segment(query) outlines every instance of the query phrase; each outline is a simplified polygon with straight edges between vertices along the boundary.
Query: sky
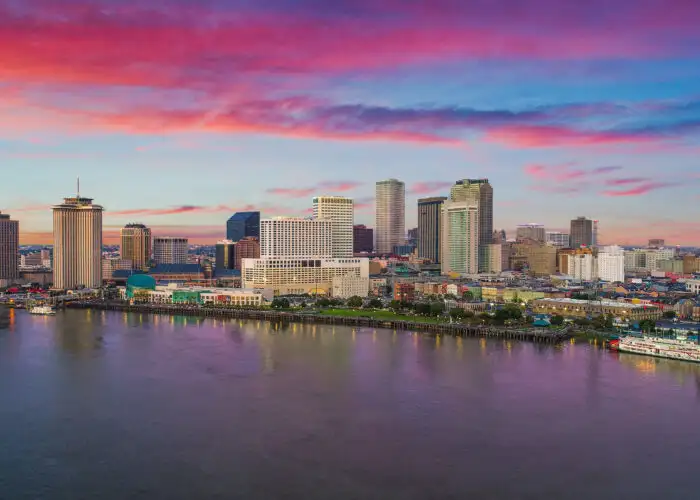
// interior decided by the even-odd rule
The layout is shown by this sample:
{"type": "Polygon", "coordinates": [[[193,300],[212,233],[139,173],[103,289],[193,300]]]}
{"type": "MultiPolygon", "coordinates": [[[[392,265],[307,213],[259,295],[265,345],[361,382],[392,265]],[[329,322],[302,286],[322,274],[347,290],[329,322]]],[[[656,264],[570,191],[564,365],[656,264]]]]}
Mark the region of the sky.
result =
{"type": "Polygon", "coordinates": [[[22,244],[51,242],[51,206],[76,192],[76,177],[80,176],[81,194],[104,206],[104,243],[116,243],[119,228],[129,222],[144,222],[158,235],[187,236],[193,243],[212,243],[225,236],[225,221],[234,211],[259,209],[264,217],[310,215],[311,197],[325,193],[354,197],[357,223],[374,224],[374,182],[393,177],[406,182],[407,228],[416,225],[417,198],[448,194],[450,185],[462,178],[488,178],[494,189],[494,226],[512,232],[517,224],[536,222],[555,230],[567,229],[570,219],[581,215],[600,220],[601,242],[638,245],[655,236],[675,245],[700,245],[700,4],[697,0],[297,0],[0,0],[0,209],[20,221],[22,244]]]}

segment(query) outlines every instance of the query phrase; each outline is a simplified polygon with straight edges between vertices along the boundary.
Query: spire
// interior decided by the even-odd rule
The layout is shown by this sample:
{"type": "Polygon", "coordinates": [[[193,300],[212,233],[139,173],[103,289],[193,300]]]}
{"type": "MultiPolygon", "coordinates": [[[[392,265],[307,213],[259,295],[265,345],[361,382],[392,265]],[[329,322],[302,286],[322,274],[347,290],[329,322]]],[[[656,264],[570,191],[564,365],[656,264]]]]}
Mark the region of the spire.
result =
{"type": "Polygon", "coordinates": [[[77,198],[80,198],[80,184],[79,175],[77,178],[77,198]]]}

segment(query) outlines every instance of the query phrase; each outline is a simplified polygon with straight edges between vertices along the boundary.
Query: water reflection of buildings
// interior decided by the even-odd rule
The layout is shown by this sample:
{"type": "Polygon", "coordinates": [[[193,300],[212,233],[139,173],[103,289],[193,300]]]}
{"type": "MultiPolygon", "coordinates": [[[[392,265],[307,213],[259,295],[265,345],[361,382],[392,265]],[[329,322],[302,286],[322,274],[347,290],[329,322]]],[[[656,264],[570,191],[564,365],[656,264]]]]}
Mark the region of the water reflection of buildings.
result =
{"type": "Polygon", "coordinates": [[[103,344],[103,337],[104,325],[100,311],[93,311],[88,309],[84,311],[64,311],[51,318],[55,323],[54,331],[56,344],[62,349],[73,354],[86,354],[102,348],[103,344]]]}
{"type": "Polygon", "coordinates": [[[672,375],[681,384],[687,383],[689,380],[693,380],[696,384],[700,385],[700,364],[688,362],[648,356],[644,356],[621,352],[615,353],[622,364],[644,374],[654,374],[663,373],[672,375]]]}

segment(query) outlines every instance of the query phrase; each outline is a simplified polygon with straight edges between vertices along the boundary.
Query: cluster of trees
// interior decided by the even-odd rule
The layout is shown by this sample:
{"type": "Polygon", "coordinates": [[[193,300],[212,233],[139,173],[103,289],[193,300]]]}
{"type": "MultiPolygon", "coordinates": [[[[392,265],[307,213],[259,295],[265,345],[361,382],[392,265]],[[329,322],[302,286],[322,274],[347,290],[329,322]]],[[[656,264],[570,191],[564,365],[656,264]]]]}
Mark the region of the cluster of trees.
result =
{"type": "Polygon", "coordinates": [[[613,329],[614,323],[614,316],[610,314],[606,315],[602,315],[594,317],[590,320],[586,318],[578,318],[574,320],[574,324],[581,326],[589,326],[594,328],[598,330],[609,330],[613,329]]]}
{"type": "Polygon", "coordinates": [[[363,298],[359,296],[353,296],[347,300],[347,306],[351,307],[356,308],[364,307],[374,309],[382,308],[383,304],[381,300],[377,298],[373,298],[369,300],[366,305],[363,298]]]}
{"type": "Polygon", "coordinates": [[[648,319],[644,319],[644,320],[639,321],[639,326],[640,330],[647,333],[656,331],[656,322],[653,320],[648,319]]]}
{"type": "Polygon", "coordinates": [[[283,297],[275,297],[271,303],[271,307],[275,309],[287,309],[290,307],[290,303],[288,299],[283,297]]]}

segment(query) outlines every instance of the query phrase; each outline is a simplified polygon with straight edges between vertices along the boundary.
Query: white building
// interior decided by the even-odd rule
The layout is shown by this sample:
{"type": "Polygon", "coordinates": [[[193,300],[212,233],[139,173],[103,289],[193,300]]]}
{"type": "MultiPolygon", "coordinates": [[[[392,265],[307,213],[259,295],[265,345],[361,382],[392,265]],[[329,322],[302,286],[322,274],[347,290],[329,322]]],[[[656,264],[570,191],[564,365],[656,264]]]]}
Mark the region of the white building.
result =
{"type": "MultiPolygon", "coordinates": [[[[243,287],[254,289],[271,289],[275,295],[300,294],[308,294],[328,295],[333,293],[333,279],[338,278],[352,278],[369,279],[369,258],[350,258],[344,259],[301,257],[278,257],[268,256],[255,259],[243,259],[241,272],[243,287]]],[[[369,289],[369,280],[363,293],[353,293],[353,295],[366,296],[369,289]]],[[[339,284],[338,287],[350,287],[356,284],[339,284]]]]}
{"type": "Polygon", "coordinates": [[[443,207],[443,229],[442,234],[443,240],[441,269],[443,274],[453,273],[464,274],[477,274],[479,270],[479,214],[478,207],[464,202],[446,202],[443,207]]]}
{"type": "Polygon", "coordinates": [[[186,264],[188,252],[188,239],[179,237],[169,237],[157,237],[153,238],[153,246],[154,260],[156,264],[186,264]]]}
{"type": "Polygon", "coordinates": [[[388,179],[376,183],[376,203],[375,226],[376,251],[381,254],[388,254],[393,252],[394,247],[404,245],[406,237],[405,226],[405,184],[395,179],[388,179]]]}
{"type": "Polygon", "coordinates": [[[332,228],[332,249],[331,256],[335,258],[353,257],[353,244],[354,206],[353,199],[339,196],[318,196],[313,198],[313,219],[330,220],[332,228]]]}
{"type": "Polygon", "coordinates": [[[579,254],[571,255],[569,258],[569,273],[574,279],[582,281],[591,281],[596,278],[597,274],[596,267],[596,259],[591,253],[581,253],[579,254]]]}
{"type": "Polygon", "coordinates": [[[598,254],[598,278],[605,281],[614,282],[624,282],[625,278],[625,252],[620,246],[604,246],[598,254]]]}
{"type": "Polygon", "coordinates": [[[331,295],[336,298],[341,298],[346,299],[354,296],[365,297],[367,296],[370,288],[370,282],[369,278],[347,275],[349,276],[334,277],[332,280],[332,290],[331,295]]]}
{"type": "Polygon", "coordinates": [[[546,234],[546,241],[554,246],[565,248],[569,248],[569,234],[567,233],[555,231],[547,231],[546,234]]]}
{"type": "Polygon", "coordinates": [[[263,219],[260,223],[260,257],[319,257],[330,258],[333,250],[332,239],[332,221],[306,218],[279,217],[270,219],[263,219]]]}
{"type": "Polygon", "coordinates": [[[79,192],[76,197],[64,199],[64,203],[52,207],[53,215],[53,252],[54,260],[53,281],[55,289],[73,289],[83,286],[90,288],[100,287],[102,283],[102,218],[103,206],[93,204],[93,199],[80,197],[79,192]]]}
{"type": "Polygon", "coordinates": [[[689,280],[685,282],[686,286],[686,290],[693,293],[697,295],[700,294],[700,280],[689,280]]]}

